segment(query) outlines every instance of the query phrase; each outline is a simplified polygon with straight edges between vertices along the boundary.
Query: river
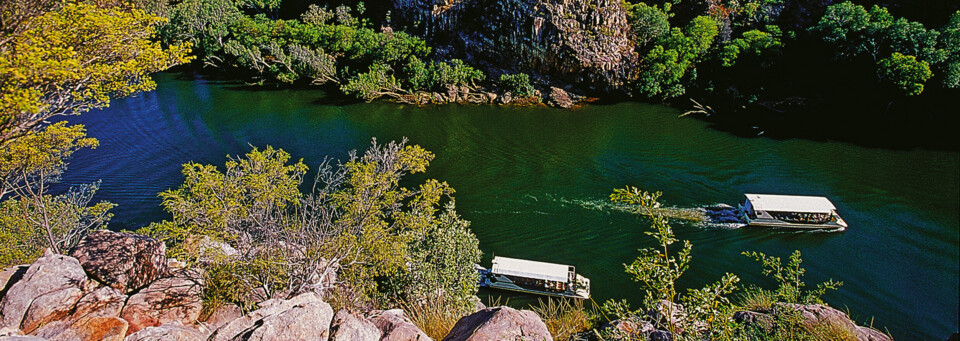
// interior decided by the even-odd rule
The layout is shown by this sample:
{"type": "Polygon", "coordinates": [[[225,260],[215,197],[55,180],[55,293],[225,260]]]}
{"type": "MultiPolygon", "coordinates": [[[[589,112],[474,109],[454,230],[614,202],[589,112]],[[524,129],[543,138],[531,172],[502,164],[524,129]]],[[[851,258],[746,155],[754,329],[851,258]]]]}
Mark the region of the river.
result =
{"type": "MultiPolygon", "coordinates": [[[[248,152],[251,145],[281,147],[313,168],[326,156],[345,158],[348,150],[366,148],[374,136],[381,142],[405,138],[437,154],[425,176],[446,181],[456,189],[457,210],[472,223],[488,266],[492,254],[570,264],[592,280],[595,300],[626,298],[635,304],[641,303],[640,287],[624,273],[622,264],[631,262],[639,248],[653,246],[645,221],[612,208],[607,199],[612,189],[629,185],[665,193],[661,199],[667,206],[694,207],[718,203],[736,204],[746,192],[829,196],[851,228],[838,233],[794,232],[747,228],[733,229],[675,224],[678,236],[694,244],[693,264],[679,283],[684,287],[700,287],[731,271],[743,279],[742,284],[772,285],[760,273],[760,265],[739,253],[750,249],[787,258],[794,249],[802,250],[809,285],[831,278],[845,284],[823,298],[832,305],[849,312],[857,322],[887,329],[898,339],[944,339],[958,329],[958,264],[960,257],[960,155],[954,151],[900,150],[868,148],[840,142],[738,137],[712,128],[702,120],[677,118],[678,110],[663,106],[635,103],[591,105],[576,111],[460,105],[420,107],[381,103],[347,103],[332,99],[319,90],[254,88],[186,73],[157,74],[158,90],[113,102],[110,108],[70,119],[86,125],[90,135],[101,140],[99,149],[78,152],[63,180],[65,185],[103,180],[97,199],[118,203],[112,229],[132,229],[166,218],[156,193],[181,184],[180,164],[190,161],[223,165],[226,156],[248,152]]],[[[529,297],[510,296],[512,303],[530,301],[529,297]]]]}

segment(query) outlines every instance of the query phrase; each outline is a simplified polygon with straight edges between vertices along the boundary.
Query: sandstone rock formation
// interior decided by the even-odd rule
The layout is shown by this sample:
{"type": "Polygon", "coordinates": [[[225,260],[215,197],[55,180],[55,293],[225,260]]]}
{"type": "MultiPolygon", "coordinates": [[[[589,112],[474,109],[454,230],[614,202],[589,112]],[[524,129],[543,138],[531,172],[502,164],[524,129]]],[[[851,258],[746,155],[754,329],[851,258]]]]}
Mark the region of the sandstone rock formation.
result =
{"type": "Polygon", "coordinates": [[[251,312],[229,323],[218,329],[208,339],[212,341],[221,340],[326,340],[329,334],[329,328],[333,315],[332,308],[317,295],[313,293],[305,293],[288,300],[273,299],[260,303],[260,309],[251,312]]]}
{"type": "Polygon", "coordinates": [[[432,339],[412,323],[404,314],[402,310],[397,309],[382,311],[376,311],[372,313],[368,320],[374,324],[382,333],[381,341],[432,341],[432,339]]]}
{"type": "Polygon", "coordinates": [[[159,326],[166,323],[177,322],[184,324],[191,324],[198,319],[202,306],[201,298],[202,286],[199,276],[189,276],[183,272],[178,276],[159,279],[130,297],[120,317],[131,323],[127,334],[135,333],[146,327],[159,326]]]}
{"type": "Polygon", "coordinates": [[[47,250],[45,254],[31,265],[20,280],[12,285],[0,303],[0,327],[9,327],[27,329],[28,333],[39,324],[65,316],[82,295],[82,289],[87,281],[87,277],[80,264],[76,259],[61,255],[55,254],[47,250]],[[26,319],[28,329],[22,324],[26,319]],[[35,311],[30,312],[31,308],[35,311]]]}
{"type": "Polygon", "coordinates": [[[344,309],[340,309],[334,317],[330,329],[330,341],[377,341],[381,339],[382,333],[373,322],[364,320],[344,309]]]}
{"type": "Polygon", "coordinates": [[[537,78],[560,85],[572,84],[583,90],[608,91],[618,89],[637,76],[634,72],[637,56],[629,36],[629,25],[620,0],[562,0],[558,1],[536,0],[393,0],[398,28],[422,36],[438,47],[438,53],[443,57],[463,58],[470,63],[492,71],[494,76],[500,73],[526,72],[537,78]]]}
{"type": "Polygon", "coordinates": [[[69,253],[71,257],[75,257],[89,274],[95,279],[126,293],[140,289],[159,278],[166,270],[165,245],[159,240],[139,235],[101,230],[89,234],[79,241],[78,245],[69,253]]]}
{"type": "Polygon", "coordinates": [[[508,307],[495,307],[481,310],[470,315],[464,317],[459,320],[444,339],[444,341],[470,341],[493,340],[544,340],[553,341],[552,337],[544,323],[536,313],[526,310],[519,311],[508,307]]]}
{"type": "Polygon", "coordinates": [[[201,341],[206,339],[206,335],[195,329],[184,326],[178,323],[170,323],[152,327],[148,327],[127,336],[123,341],[201,341]]]}

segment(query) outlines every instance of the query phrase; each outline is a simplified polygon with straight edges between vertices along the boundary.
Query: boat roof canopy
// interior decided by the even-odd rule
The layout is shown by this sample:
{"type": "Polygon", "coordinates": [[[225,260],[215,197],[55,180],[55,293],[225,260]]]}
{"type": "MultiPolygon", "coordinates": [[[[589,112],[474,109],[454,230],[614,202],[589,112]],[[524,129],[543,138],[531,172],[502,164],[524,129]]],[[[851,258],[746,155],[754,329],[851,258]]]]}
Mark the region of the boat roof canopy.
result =
{"type": "Polygon", "coordinates": [[[767,194],[744,194],[755,211],[782,212],[813,213],[831,213],[837,209],[826,197],[808,196],[776,195],[767,194]]]}
{"type": "Polygon", "coordinates": [[[493,259],[491,273],[530,278],[560,282],[567,282],[571,266],[558,264],[495,256],[493,259]]]}

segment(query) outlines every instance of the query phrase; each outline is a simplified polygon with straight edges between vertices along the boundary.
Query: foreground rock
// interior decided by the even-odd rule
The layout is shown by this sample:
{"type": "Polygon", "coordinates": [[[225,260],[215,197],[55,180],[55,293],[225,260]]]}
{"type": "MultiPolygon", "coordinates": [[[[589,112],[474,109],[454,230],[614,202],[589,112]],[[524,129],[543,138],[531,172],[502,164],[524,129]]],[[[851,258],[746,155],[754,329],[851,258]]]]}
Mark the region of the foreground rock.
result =
{"type": "Polygon", "coordinates": [[[432,339],[412,323],[412,321],[404,315],[403,311],[399,309],[391,309],[393,310],[379,311],[375,312],[367,319],[374,324],[382,333],[381,341],[432,341],[432,339]]]}
{"type": "Polygon", "coordinates": [[[364,320],[344,309],[342,309],[336,313],[333,319],[330,330],[330,341],[376,341],[381,339],[382,333],[378,327],[370,321],[364,320]]]}
{"type": "Polygon", "coordinates": [[[326,340],[329,335],[329,328],[333,315],[332,308],[317,295],[313,293],[306,293],[288,300],[273,299],[261,303],[260,308],[228,323],[214,332],[210,337],[210,341],[223,340],[326,340]]]}
{"type": "Polygon", "coordinates": [[[127,341],[200,341],[206,339],[206,335],[195,329],[184,326],[178,323],[171,323],[158,326],[145,328],[139,331],[129,335],[123,340],[127,341]]]}
{"type": "Polygon", "coordinates": [[[800,315],[801,321],[807,328],[816,328],[824,326],[836,326],[851,331],[861,341],[893,341],[889,336],[873,328],[856,325],[846,313],[825,305],[817,304],[811,304],[807,305],[787,303],[778,303],[768,312],[743,311],[734,313],[734,320],[743,324],[756,326],[766,331],[773,331],[776,327],[775,316],[790,313],[796,313],[800,315]]]}
{"type": "Polygon", "coordinates": [[[130,323],[128,334],[135,333],[147,327],[159,326],[165,324],[175,322],[185,325],[191,325],[196,322],[202,309],[202,303],[201,299],[202,287],[199,274],[192,276],[185,272],[181,272],[178,276],[159,279],[131,297],[123,309],[121,317],[130,323]]]}
{"type": "Polygon", "coordinates": [[[536,313],[526,310],[519,311],[508,307],[495,307],[481,310],[460,319],[443,341],[470,341],[493,340],[553,340],[546,326],[536,313]]]}
{"type": "Polygon", "coordinates": [[[124,293],[128,293],[142,288],[161,277],[166,271],[165,244],[157,239],[139,235],[101,230],[90,233],[82,239],[74,249],[70,251],[70,256],[77,258],[84,269],[89,273],[91,277],[124,293]]]}
{"type": "Polygon", "coordinates": [[[61,255],[55,254],[47,250],[45,254],[34,262],[23,275],[23,278],[12,285],[0,303],[0,327],[9,327],[23,329],[25,333],[31,333],[37,326],[66,316],[82,295],[82,289],[87,281],[87,276],[77,259],[61,255]]]}
{"type": "Polygon", "coordinates": [[[111,287],[102,286],[83,296],[72,309],[70,314],[59,319],[42,325],[32,334],[51,340],[122,340],[126,333],[128,326],[126,321],[118,317],[128,296],[111,287]]]}

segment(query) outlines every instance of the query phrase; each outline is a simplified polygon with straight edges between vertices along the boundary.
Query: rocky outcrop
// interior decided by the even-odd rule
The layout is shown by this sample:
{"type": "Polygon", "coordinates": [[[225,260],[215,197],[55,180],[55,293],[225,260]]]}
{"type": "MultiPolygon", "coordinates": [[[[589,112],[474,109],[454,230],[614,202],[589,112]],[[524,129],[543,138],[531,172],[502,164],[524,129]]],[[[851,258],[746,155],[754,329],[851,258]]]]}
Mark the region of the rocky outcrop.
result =
{"type": "Polygon", "coordinates": [[[397,309],[382,311],[376,311],[372,313],[368,320],[374,324],[382,333],[381,341],[432,341],[432,339],[421,330],[413,324],[411,320],[405,316],[402,310],[397,309]]]}
{"type": "Polygon", "coordinates": [[[329,334],[329,328],[333,315],[332,308],[317,295],[313,293],[305,293],[288,300],[274,299],[262,302],[259,309],[251,312],[225,325],[217,330],[208,339],[212,341],[221,340],[326,340],[329,334]]]}
{"type": "Polygon", "coordinates": [[[773,331],[776,327],[776,316],[786,314],[799,314],[801,321],[806,327],[813,328],[828,325],[837,326],[852,331],[859,341],[892,341],[889,336],[873,328],[858,325],[850,319],[847,314],[829,306],[818,304],[809,304],[777,303],[769,312],[743,311],[733,313],[734,320],[740,323],[757,326],[762,330],[773,331]]]}
{"type": "Polygon", "coordinates": [[[330,330],[330,341],[377,341],[381,339],[382,333],[378,327],[370,321],[364,320],[344,309],[342,309],[336,313],[333,319],[330,330]]]}
{"type": "Polygon", "coordinates": [[[39,325],[66,316],[73,305],[82,297],[82,289],[87,281],[87,277],[79,263],[76,259],[61,255],[55,254],[47,250],[45,254],[33,263],[24,274],[22,279],[12,285],[0,303],[0,327],[9,327],[21,329],[28,333],[32,331],[39,325]]]}
{"type": "MultiPolygon", "coordinates": [[[[73,306],[69,315],[39,326],[32,334],[51,340],[122,340],[128,327],[128,323],[118,317],[123,306],[127,296],[112,287],[102,286],[85,295],[73,306]]],[[[26,327],[24,331],[31,332],[26,327]]]]}
{"type": "Polygon", "coordinates": [[[178,276],[158,279],[142,290],[130,297],[120,317],[130,323],[128,334],[137,332],[144,328],[175,322],[186,324],[194,323],[198,319],[202,306],[201,298],[202,290],[202,283],[198,273],[191,276],[191,272],[179,272],[178,276]]]}
{"type": "Polygon", "coordinates": [[[560,85],[571,84],[582,90],[609,91],[618,89],[636,77],[633,70],[638,59],[629,36],[630,30],[625,11],[619,0],[562,0],[558,1],[538,0],[393,0],[396,14],[392,17],[404,31],[420,35],[438,47],[440,57],[454,57],[466,59],[470,63],[492,71],[492,74],[520,72],[531,74],[534,78],[560,85]]]}
{"type": "Polygon", "coordinates": [[[76,247],[70,251],[70,256],[75,257],[91,277],[124,293],[128,293],[142,288],[161,277],[165,272],[167,263],[164,243],[156,239],[138,235],[101,230],[93,232],[81,239],[76,247]]]}
{"type": "Polygon", "coordinates": [[[127,336],[123,341],[201,341],[206,339],[206,335],[195,329],[184,326],[178,323],[172,323],[151,327],[145,328],[137,332],[127,336]]]}
{"type": "Polygon", "coordinates": [[[443,340],[448,341],[512,340],[553,340],[545,324],[536,313],[526,310],[519,311],[508,307],[495,307],[481,310],[460,319],[443,340]]]}
{"type": "Polygon", "coordinates": [[[243,316],[244,315],[241,309],[237,306],[233,304],[224,304],[214,310],[203,324],[210,330],[215,330],[232,321],[243,316]]]}
{"type": "Polygon", "coordinates": [[[562,89],[555,87],[551,87],[550,92],[548,96],[548,104],[552,106],[561,108],[566,109],[572,108],[575,104],[568,93],[562,89]]]}

